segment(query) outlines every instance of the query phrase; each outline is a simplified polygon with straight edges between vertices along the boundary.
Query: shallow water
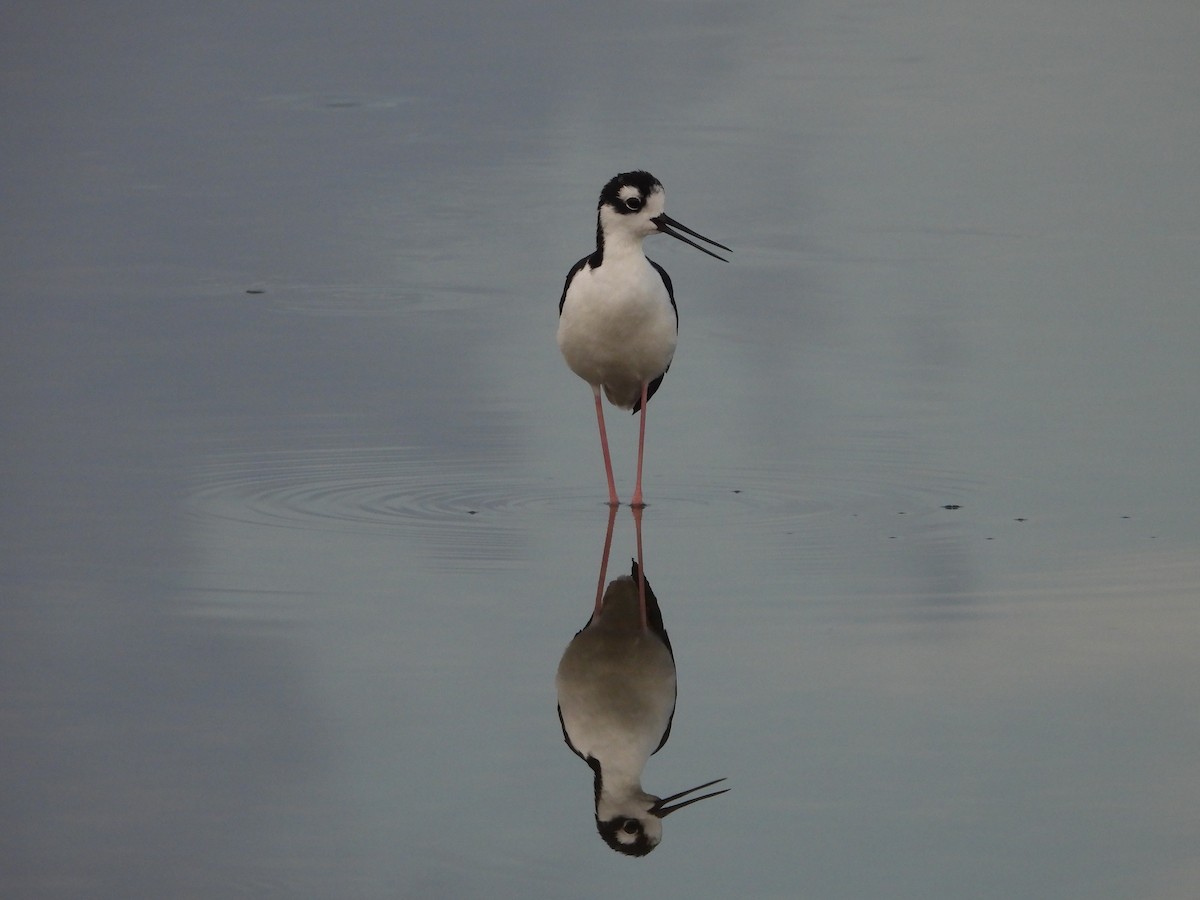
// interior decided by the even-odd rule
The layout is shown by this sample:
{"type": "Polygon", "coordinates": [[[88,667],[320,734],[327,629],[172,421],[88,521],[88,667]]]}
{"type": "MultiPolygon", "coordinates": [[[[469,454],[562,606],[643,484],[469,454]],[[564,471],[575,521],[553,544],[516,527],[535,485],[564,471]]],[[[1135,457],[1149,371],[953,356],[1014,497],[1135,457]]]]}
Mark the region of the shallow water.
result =
{"type": "MultiPolygon", "coordinates": [[[[1196,478],[1200,95],[1194,58],[1200,24],[1191,3],[912,3],[619,5],[605,15],[516,4],[254,8],[222,3],[196,13],[154,5],[10,11],[0,42],[6,166],[2,228],[4,477],[0,894],[17,897],[400,896],[1090,897],[1191,898],[1200,893],[1199,755],[1200,481],[1196,478]],[[660,796],[725,775],[731,791],[664,820],[664,843],[644,861],[612,854],[595,835],[591,772],[565,747],[555,712],[554,668],[593,605],[608,513],[589,392],[556,354],[554,310],[566,271],[592,241],[595,195],[608,176],[638,165],[667,184],[670,214],[736,250],[728,266],[661,238],[649,250],[673,275],[682,320],[679,355],[649,411],[643,555],[676,655],[680,696],[670,741],[646,766],[644,787],[660,796]]],[[[608,412],[619,492],[631,491],[637,420],[608,412]]],[[[619,511],[608,578],[637,552],[632,516],[619,511]]]]}

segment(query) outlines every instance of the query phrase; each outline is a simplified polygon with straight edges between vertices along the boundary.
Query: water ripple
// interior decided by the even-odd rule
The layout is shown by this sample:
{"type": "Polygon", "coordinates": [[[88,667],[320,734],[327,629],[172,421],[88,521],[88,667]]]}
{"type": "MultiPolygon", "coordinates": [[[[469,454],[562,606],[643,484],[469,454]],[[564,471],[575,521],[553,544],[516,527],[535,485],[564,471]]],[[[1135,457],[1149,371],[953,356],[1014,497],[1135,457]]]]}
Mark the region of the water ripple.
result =
{"type": "MultiPolygon", "coordinates": [[[[598,481],[562,487],[558,482],[518,474],[521,462],[511,459],[433,459],[409,447],[354,448],[217,455],[197,475],[191,497],[195,514],[284,527],[386,530],[426,527],[437,522],[500,519],[525,511],[586,512],[603,503],[603,485],[598,481]]],[[[770,468],[739,468],[659,479],[647,485],[650,506],[665,517],[690,519],[711,517],[718,526],[743,517],[750,527],[769,528],[836,508],[889,499],[896,504],[935,509],[957,500],[970,483],[942,474],[934,483],[921,486],[908,475],[884,471],[875,478],[842,478],[770,468]]]]}
{"type": "MultiPolygon", "coordinates": [[[[490,457],[436,458],[423,448],[380,446],[261,452],[231,452],[214,456],[195,476],[187,507],[190,514],[200,520],[234,522],[267,527],[415,537],[434,558],[506,566],[526,557],[531,533],[567,521],[578,522],[605,508],[602,481],[567,482],[533,474],[528,462],[508,451],[490,457]]],[[[858,515],[856,511],[929,513],[960,501],[970,482],[945,475],[922,479],[918,472],[881,469],[874,478],[849,478],[783,465],[774,467],[675,472],[648,482],[649,521],[707,530],[735,528],[743,535],[773,536],[797,550],[793,534],[820,534],[802,525],[820,516],[858,515]]]]}

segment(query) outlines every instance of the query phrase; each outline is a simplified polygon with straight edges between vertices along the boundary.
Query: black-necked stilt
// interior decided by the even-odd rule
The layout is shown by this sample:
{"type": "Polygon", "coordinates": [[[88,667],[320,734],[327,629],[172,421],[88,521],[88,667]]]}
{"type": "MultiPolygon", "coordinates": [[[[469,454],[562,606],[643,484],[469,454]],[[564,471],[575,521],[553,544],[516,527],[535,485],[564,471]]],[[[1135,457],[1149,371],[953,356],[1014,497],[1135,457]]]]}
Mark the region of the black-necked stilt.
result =
{"type": "MultiPolygon", "coordinates": [[[[600,594],[587,625],[575,635],[561,658],[556,677],[558,713],[566,743],[594,772],[595,822],[600,835],[613,850],[634,856],[646,855],[662,841],[662,818],[695,802],[723,793],[728,789],[682,799],[725,779],[718,779],[661,799],[642,790],[641,776],[648,759],[666,743],[671,730],[676,700],[676,671],[673,654],[657,600],[637,560],[632,561],[631,575],[618,577],[600,594]]],[[[603,585],[616,510],[611,508],[599,583],[603,585]]],[[[640,558],[641,551],[639,510],[635,510],[640,558]]]]}
{"type": "Polygon", "coordinates": [[[658,388],[673,359],[677,341],[678,317],[671,279],[661,266],[645,257],[642,245],[645,237],[663,232],[725,262],[721,257],[683,235],[681,231],[730,252],[728,248],[682,225],[664,213],[665,194],[662,184],[646,171],[634,171],[615,176],[601,191],[597,211],[596,251],[576,263],[568,273],[559,306],[558,345],[569,367],[593,388],[611,506],[618,503],[602,408],[601,389],[613,405],[641,413],[636,484],[630,505],[643,506],[642,479],[646,405],[658,388]]]}

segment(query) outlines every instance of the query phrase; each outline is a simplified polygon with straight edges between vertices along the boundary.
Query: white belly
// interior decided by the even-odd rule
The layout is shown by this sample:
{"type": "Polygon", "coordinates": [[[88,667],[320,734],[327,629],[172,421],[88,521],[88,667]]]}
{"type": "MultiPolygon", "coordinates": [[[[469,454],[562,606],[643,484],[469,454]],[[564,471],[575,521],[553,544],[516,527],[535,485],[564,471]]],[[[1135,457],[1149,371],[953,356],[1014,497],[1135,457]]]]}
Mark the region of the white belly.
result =
{"type": "Polygon", "coordinates": [[[569,367],[592,386],[603,386],[610,401],[620,407],[631,408],[640,396],[642,385],[662,375],[671,363],[677,343],[677,318],[668,294],[657,271],[642,257],[637,264],[619,266],[605,265],[594,271],[585,265],[573,280],[562,307],[557,336],[560,349],[569,367]]]}

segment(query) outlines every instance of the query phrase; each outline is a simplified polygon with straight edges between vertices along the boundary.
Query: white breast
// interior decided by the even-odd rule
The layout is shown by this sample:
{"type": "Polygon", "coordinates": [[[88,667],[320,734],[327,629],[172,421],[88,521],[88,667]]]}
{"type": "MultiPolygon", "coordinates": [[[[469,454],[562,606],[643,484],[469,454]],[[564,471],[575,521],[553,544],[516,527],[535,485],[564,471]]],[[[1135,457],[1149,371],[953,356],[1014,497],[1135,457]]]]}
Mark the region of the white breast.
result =
{"type": "Polygon", "coordinates": [[[652,633],[641,628],[634,587],[632,600],[634,626],[627,630],[590,626],[574,638],[561,659],[556,678],[558,701],[564,727],[573,745],[585,757],[592,756],[614,770],[637,774],[660,743],[675,706],[676,676],[674,663],[665,645],[652,633]]]}
{"type": "Polygon", "coordinates": [[[597,270],[585,265],[576,275],[566,293],[559,321],[558,344],[570,368],[592,386],[602,385],[610,401],[619,407],[631,408],[640,396],[641,386],[663,374],[671,363],[677,343],[677,317],[661,277],[640,252],[622,258],[608,259],[597,270]]]}

